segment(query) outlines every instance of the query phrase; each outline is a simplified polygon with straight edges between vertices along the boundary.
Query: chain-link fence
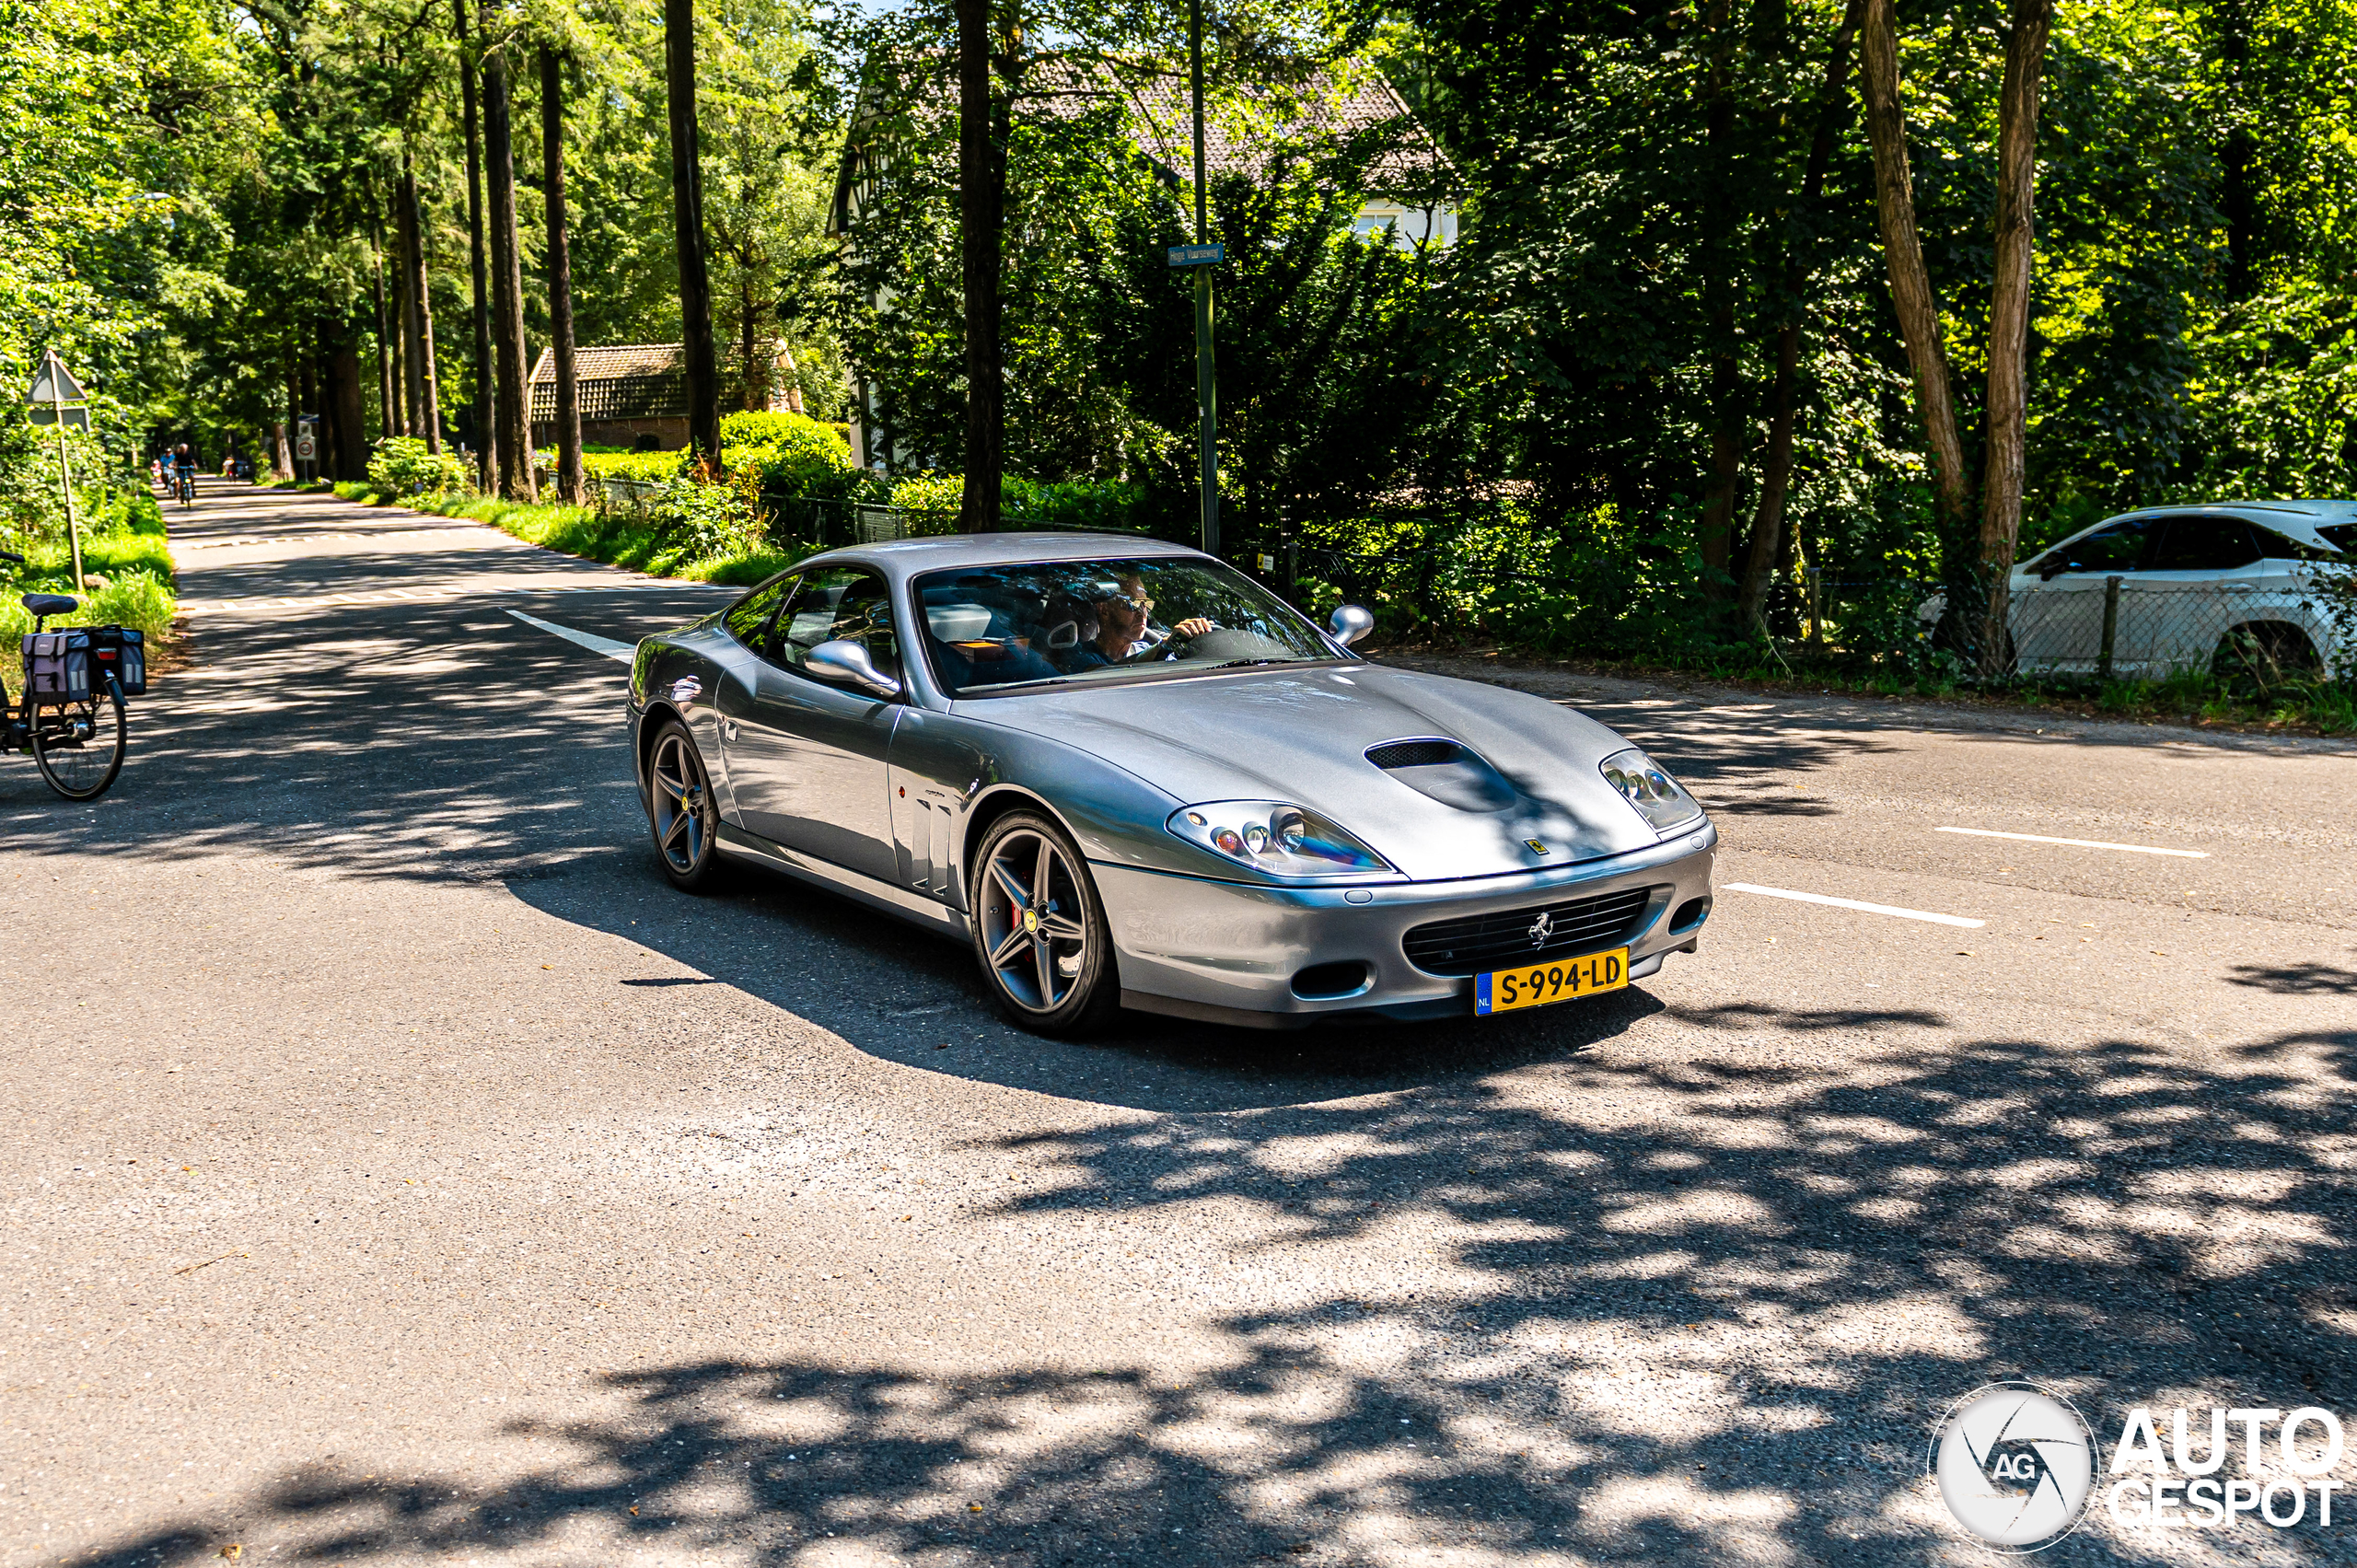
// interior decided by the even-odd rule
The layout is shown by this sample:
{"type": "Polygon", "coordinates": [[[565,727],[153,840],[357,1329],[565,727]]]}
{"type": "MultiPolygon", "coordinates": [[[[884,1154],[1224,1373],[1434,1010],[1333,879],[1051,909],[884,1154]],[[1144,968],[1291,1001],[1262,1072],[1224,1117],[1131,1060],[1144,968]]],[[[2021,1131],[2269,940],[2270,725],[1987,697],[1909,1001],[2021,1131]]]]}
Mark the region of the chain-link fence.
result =
{"type": "MultiPolygon", "coordinates": [[[[2162,679],[2187,671],[2280,681],[2320,676],[2337,668],[2344,654],[2347,588],[2337,593],[2316,572],[2297,571],[2240,582],[2158,580],[2135,575],[2067,575],[2014,588],[2009,597],[2005,671],[2022,677],[2162,679]]],[[[1312,548],[1283,540],[1254,548],[1240,563],[1293,601],[1332,600],[1366,604],[1396,635],[1455,639],[1531,631],[1530,611],[1553,610],[1573,637],[1568,652],[1618,652],[1631,641],[1611,629],[1645,611],[1641,596],[1605,603],[1596,579],[1468,561],[1440,552],[1357,552],[1312,548]]],[[[1943,623],[1948,598],[1939,585],[1905,578],[1857,578],[1805,569],[1771,585],[1759,609],[1770,639],[1798,654],[1856,658],[1928,658],[1942,641],[1969,634],[1943,623]]]]}
{"type": "Polygon", "coordinates": [[[2265,679],[2279,679],[2322,673],[2331,663],[2338,645],[2329,604],[2307,574],[2290,574],[2242,582],[2153,580],[2137,575],[2068,574],[2014,588],[2006,618],[2014,668],[2023,675],[2088,675],[2103,678],[2160,679],[2189,669],[2223,674],[2245,669],[2265,679]]]}

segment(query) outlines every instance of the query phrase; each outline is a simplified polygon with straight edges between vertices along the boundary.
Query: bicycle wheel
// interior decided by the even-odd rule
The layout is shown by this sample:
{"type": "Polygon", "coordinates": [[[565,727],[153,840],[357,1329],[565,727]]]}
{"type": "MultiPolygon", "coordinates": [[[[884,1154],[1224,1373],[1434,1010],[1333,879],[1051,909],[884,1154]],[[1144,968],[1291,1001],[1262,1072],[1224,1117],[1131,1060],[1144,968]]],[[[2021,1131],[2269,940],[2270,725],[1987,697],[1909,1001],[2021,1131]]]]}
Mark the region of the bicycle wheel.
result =
{"type": "Polygon", "coordinates": [[[126,716],[119,691],[110,678],[107,692],[87,702],[35,712],[31,746],[40,773],[56,794],[71,801],[88,801],[103,794],[117,778],[127,750],[126,716]]]}

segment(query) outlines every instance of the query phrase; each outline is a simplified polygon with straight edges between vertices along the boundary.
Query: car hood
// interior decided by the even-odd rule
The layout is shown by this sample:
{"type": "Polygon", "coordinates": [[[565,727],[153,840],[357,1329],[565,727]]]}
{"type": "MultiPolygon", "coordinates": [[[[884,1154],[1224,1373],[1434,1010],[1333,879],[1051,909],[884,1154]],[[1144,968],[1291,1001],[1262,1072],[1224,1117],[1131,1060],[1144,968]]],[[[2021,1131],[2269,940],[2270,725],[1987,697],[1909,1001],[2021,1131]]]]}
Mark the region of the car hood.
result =
{"type": "Polygon", "coordinates": [[[958,713],[1078,748],[1137,775],[1184,804],[1259,798],[1290,802],[1324,814],[1417,881],[1496,875],[1624,854],[1658,843],[1657,833],[1603,780],[1597,764],[1629,742],[1593,720],[1545,700],[1488,685],[1367,665],[1238,672],[1011,695],[957,703],[958,713]],[[1369,747],[1422,737],[1453,740],[1484,759],[1504,787],[1455,805],[1402,781],[1425,775],[1388,772],[1366,759],[1369,747]]]}

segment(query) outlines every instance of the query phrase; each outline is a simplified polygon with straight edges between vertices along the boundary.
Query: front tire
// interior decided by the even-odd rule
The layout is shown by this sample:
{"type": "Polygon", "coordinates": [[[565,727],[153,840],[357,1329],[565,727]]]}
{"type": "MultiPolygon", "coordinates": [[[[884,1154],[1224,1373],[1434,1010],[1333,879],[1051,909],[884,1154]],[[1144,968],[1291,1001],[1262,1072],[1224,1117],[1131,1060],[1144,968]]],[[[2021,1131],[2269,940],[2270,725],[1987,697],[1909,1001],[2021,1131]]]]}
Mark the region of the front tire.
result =
{"type": "Polygon", "coordinates": [[[676,887],[693,893],[710,890],[721,873],[717,842],[717,813],[707,772],[691,732],[677,718],[667,720],[657,732],[649,759],[647,808],[655,850],[667,878],[676,887]]]}
{"type": "Polygon", "coordinates": [[[38,769],[53,792],[68,801],[86,802],[103,795],[119,775],[127,749],[125,712],[119,690],[110,675],[105,692],[83,703],[35,713],[30,743],[38,769]]]}
{"type": "Polygon", "coordinates": [[[1058,1038],[1081,1037],[1104,1028],[1120,1007],[1118,969],[1101,901],[1077,846],[1060,826],[1040,814],[1016,811],[993,822],[978,849],[969,884],[970,923],[977,958],[996,1006],[1009,1021],[1029,1031],[1058,1038]]]}

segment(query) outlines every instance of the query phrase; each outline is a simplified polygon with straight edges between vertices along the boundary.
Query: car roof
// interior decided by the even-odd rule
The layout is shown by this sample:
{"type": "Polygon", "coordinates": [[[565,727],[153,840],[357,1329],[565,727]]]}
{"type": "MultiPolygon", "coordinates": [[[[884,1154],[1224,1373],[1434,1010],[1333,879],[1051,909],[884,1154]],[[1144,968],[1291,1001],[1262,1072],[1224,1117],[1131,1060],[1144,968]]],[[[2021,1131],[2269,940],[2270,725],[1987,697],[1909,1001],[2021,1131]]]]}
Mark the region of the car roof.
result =
{"type": "Polygon", "coordinates": [[[929,572],[1059,561],[1155,557],[1213,559],[1193,548],[1140,535],[1068,531],[927,536],[843,547],[799,562],[795,570],[839,563],[863,564],[881,571],[898,583],[929,572]]]}

